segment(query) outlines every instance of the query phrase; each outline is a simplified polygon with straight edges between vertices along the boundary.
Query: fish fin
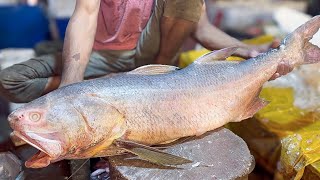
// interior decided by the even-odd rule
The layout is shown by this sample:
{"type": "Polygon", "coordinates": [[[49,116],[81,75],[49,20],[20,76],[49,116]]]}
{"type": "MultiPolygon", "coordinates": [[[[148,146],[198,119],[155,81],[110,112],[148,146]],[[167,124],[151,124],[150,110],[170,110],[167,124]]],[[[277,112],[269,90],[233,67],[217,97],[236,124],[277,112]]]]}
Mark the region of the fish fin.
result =
{"type": "Polygon", "coordinates": [[[305,23],[300,26],[293,32],[288,35],[282,42],[284,48],[289,47],[290,51],[293,52],[298,52],[303,55],[302,58],[298,56],[296,58],[292,57],[291,58],[290,63],[295,66],[297,65],[304,64],[308,64],[319,63],[320,61],[320,48],[310,42],[309,42],[318,31],[319,31],[320,27],[320,15],[314,17],[305,23]]]}
{"type": "Polygon", "coordinates": [[[178,140],[180,138],[176,138],[178,139],[175,139],[163,142],[159,143],[160,145],[169,144],[178,140]]]}
{"type": "Polygon", "coordinates": [[[235,53],[235,51],[239,48],[237,47],[230,47],[219,50],[210,52],[202,56],[195,61],[195,63],[199,64],[202,63],[208,63],[213,62],[219,60],[224,60],[228,57],[235,53]]]}
{"type": "Polygon", "coordinates": [[[311,19],[297,28],[297,29],[292,33],[297,34],[302,37],[307,41],[311,40],[313,36],[317,33],[320,27],[320,15],[316,16],[311,19]]]}
{"type": "Polygon", "coordinates": [[[120,140],[116,140],[116,144],[120,147],[131,153],[136,155],[140,158],[147,161],[157,164],[164,165],[179,165],[193,162],[189,160],[178,156],[163,152],[155,148],[137,143],[129,141],[120,140]]]}
{"type": "Polygon", "coordinates": [[[241,118],[241,120],[250,118],[254,116],[257,112],[269,104],[270,102],[267,101],[257,97],[257,98],[254,99],[253,103],[251,103],[251,107],[250,105],[244,114],[241,118]]]}
{"type": "Polygon", "coordinates": [[[153,75],[166,74],[174,71],[179,70],[179,67],[167,65],[144,65],[146,66],[139,67],[129,72],[127,72],[127,74],[131,74],[148,75],[153,75]]]}
{"type": "Polygon", "coordinates": [[[94,157],[103,157],[112,156],[125,154],[129,153],[127,151],[123,149],[118,147],[113,143],[106,148],[97,153],[94,157]]]}

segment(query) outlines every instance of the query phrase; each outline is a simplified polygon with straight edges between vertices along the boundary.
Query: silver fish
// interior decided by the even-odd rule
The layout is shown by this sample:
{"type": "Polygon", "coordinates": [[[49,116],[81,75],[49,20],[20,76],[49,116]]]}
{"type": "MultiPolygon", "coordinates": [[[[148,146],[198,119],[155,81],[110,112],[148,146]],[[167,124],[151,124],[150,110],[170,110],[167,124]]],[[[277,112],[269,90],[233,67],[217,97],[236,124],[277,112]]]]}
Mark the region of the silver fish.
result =
{"type": "Polygon", "coordinates": [[[233,47],[212,52],[200,58],[183,70],[173,66],[159,65],[149,65],[141,67],[129,72],[74,84],[61,88],[31,102],[13,112],[8,118],[15,135],[41,151],[25,163],[27,167],[40,168],[63,159],[76,159],[109,156],[129,152],[137,155],[143,159],[162,164],[179,164],[191,162],[186,159],[167,154],[163,154],[158,150],[149,146],[171,142],[182,137],[193,136],[198,136],[208,131],[213,130],[230,122],[237,122],[251,117],[268,103],[258,97],[262,86],[276,72],[278,65],[281,61],[288,61],[293,67],[307,63],[316,63],[320,61],[320,49],[308,42],[319,29],[320,25],[320,16],[317,16],[287,36],[280,47],[251,59],[241,62],[223,61],[229,56],[233,54],[237,48],[233,47]]]}

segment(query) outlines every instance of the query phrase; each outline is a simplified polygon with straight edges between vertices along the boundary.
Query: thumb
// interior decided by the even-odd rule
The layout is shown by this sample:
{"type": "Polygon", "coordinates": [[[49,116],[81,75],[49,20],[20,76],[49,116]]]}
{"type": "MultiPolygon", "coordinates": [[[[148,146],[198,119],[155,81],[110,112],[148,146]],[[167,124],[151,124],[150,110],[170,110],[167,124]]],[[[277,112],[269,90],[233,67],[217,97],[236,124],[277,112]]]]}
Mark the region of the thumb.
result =
{"type": "Polygon", "coordinates": [[[251,50],[249,53],[249,57],[250,57],[252,58],[257,56],[261,53],[259,51],[255,50],[251,50]]]}

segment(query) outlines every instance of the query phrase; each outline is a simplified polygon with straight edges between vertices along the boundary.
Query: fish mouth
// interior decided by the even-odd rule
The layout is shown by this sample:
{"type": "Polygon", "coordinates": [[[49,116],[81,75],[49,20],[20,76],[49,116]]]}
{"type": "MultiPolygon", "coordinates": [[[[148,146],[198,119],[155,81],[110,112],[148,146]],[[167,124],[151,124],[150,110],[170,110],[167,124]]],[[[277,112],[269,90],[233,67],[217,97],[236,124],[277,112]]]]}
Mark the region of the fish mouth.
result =
{"type": "Polygon", "coordinates": [[[26,167],[36,168],[40,168],[48,166],[51,162],[56,162],[59,157],[62,153],[62,149],[61,145],[59,141],[50,139],[55,133],[45,134],[41,134],[33,132],[27,132],[21,133],[23,132],[14,131],[13,133],[19,138],[39,150],[39,151],[25,162],[26,167]]]}

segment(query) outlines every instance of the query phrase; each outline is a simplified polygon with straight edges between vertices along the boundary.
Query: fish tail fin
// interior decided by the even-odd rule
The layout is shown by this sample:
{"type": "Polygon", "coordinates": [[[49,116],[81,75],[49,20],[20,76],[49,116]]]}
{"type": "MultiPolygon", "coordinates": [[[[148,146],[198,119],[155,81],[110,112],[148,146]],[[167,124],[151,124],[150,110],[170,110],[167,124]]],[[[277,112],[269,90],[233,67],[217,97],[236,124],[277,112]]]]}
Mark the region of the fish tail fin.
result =
{"type": "Polygon", "coordinates": [[[320,26],[320,15],[318,16],[316,16],[297,29],[296,32],[301,35],[304,39],[305,44],[304,48],[304,64],[308,64],[319,63],[320,61],[320,48],[317,46],[309,42],[313,37],[319,30],[320,26]]]}
{"type": "Polygon", "coordinates": [[[289,46],[290,48],[291,53],[296,52],[300,52],[302,56],[292,56],[292,60],[294,60],[298,61],[297,64],[306,64],[319,63],[320,61],[320,48],[317,46],[309,42],[313,37],[319,30],[320,26],[320,15],[314,17],[299,27],[293,32],[289,35],[285,39],[282,44],[285,46],[283,47],[289,46]]]}
{"type": "Polygon", "coordinates": [[[314,45],[309,42],[307,42],[305,46],[305,53],[304,64],[308,64],[319,63],[320,61],[320,48],[318,46],[314,45]]]}
{"type": "Polygon", "coordinates": [[[182,157],[181,157],[163,152],[155,148],[154,148],[134,142],[122,140],[116,140],[115,143],[117,146],[131,153],[136,155],[140,158],[147,161],[157,164],[162,165],[180,165],[189,163],[193,162],[189,160],[182,157]]]}

